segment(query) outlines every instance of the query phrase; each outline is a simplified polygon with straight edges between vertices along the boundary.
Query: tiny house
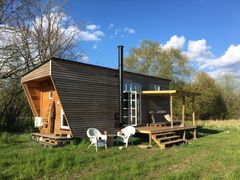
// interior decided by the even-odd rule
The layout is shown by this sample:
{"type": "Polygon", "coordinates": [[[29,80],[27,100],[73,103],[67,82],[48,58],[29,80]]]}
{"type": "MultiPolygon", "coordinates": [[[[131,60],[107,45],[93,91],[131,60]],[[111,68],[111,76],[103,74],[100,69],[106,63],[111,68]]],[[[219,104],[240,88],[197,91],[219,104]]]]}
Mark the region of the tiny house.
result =
{"type": "Polygon", "coordinates": [[[123,72],[122,89],[122,105],[119,96],[121,90],[119,82],[119,69],[113,69],[72,61],[56,58],[51,59],[23,76],[21,80],[22,85],[35,119],[35,126],[39,128],[40,134],[73,137],[85,137],[87,128],[94,127],[102,131],[108,131],[108,133],[114,133],[122,124],[137,126],[148,124],[148,114],[150,110],[161,110],[169,112],[169,96],[158,97],[148,96],[142,96],[142,90],[168,90],[170,80],[128,72],[123,72]],[[122,112],[119,111],[121,105],[122,112]],[[120,117],[122,113],[122,119],[120,117]]]}

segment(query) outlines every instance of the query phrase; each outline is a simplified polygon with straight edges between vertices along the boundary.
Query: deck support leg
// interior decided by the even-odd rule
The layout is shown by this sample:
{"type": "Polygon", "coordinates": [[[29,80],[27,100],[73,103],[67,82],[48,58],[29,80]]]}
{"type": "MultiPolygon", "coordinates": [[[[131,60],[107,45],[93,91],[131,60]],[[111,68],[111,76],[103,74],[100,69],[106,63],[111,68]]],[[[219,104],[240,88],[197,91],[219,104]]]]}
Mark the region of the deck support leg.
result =
{"type": "Polygon", "coordinates": [[[170,110],[171,124],[171,128],[173,128],[173,116],[172,103],[172,98],[173,100],[172,95],[170,95],[170,110]]]}
{"type": "Polygon", "coordinates": [[[197,129],[195,127],[193,134],[194,138],[193,136],[193,139],[197,139],[197,129]]]}
{"type": "Polygon", "coordinates": [[[192,112],[193,110],[192,115],[192,123],[195,127],[196,124],[195,119],[195,96],[193,96],[192,99],[192,112]]]}
{"type": "Polygon", "coordinates": [[[185,95],[181,98],[183,98],[183,100],[182,104],[183,102],[182,107],[182,126],[185,126],[185,108],[186,100],[185,95]]]}
{"type": "Polygon", "coordinates": [[[184,130],[183,135],[183,140],[187,139],[186,138],[186,130],[184,130]]]}
{"type": "Polygon", "coordinates": [[[149,133],[149,147],[152,147],[152,133],[149,133]]]}

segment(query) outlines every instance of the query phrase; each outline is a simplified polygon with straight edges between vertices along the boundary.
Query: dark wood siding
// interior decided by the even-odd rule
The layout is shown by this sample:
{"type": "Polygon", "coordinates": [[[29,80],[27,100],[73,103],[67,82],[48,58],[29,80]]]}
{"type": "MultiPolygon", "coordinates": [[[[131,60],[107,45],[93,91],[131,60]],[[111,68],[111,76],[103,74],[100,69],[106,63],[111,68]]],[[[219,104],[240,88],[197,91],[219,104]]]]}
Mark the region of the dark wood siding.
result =
{"type": "MultiPolygon", "coordinates": [[[[119,99],[118,76],[118,71],[113,69],[106,68],[80,63],[55,59],[52,60],[44,64],[26,75],[22,78],[22,82],[28,82],[32,80],[39,82],[49,79],[50,74],[55,88],[56,88],[56,94],[60,101],[58,105],[63,107],[64,111],[72,133],[74,137],[81,137],[86,136],[86,130],[91,127],[97,128],[102,132],[106,130],[110,133],[116,132],[116,124],[119,124],[114,118],[115,113],[119,111],[119,99]]],[[[151,109],[154,111],[163,110],[169,111],[169,97],[146,97],[142,96],[142,121],[144,126],[147,122],[148,113],[151,109]]],[[[167,90],[169,86],[169,80],[141,75],[133,73],[125,72],[124,75],[124,79],[139,83],[141,84],[143,90],[153,90],[153,84],[161,85],[161,89],[167,90]]],[[[55,130],[60,130],[56,125],[59,125],[59,117],[57,117],[55,130]]],[[[40,107],[36,106],[37,112],[41,111],[40,107]]],[[[37,98],[36,100],[37,104],[39,104],[37,98]]],[[[32,93],[32,89],[30,88],[32,93]]]]}
{"type": "Polygon", "coordinates": [[[25,82],[41,78],[49,76],[51,74],[50,69],[50,62],[52,61],[49,61],[47,62],[36,69],[35,69],[29,73],[22,77],[21,81],[24,82],[25,82]]]}
{"type": "Polygon", "coordinates": [[[118,111],[119,106],[118,93],[118,79],[116,75],[116,71],[108,69],[99,68],[92,66],[68,62],[53,60],[52,63],[52,77],[60,99],[62,105],[69,124],[72,131],[73,136],[78,137],[86,136],[86,130],[91,127],[95,127],[102,131],[106,130],[110,133],[116,131],[115,126],[114,114],[118,111]]]}
{"type": "Polygon", "coordinates": [[[159,78],[155,77],[148,76],[132,73],[125,72],[124,75],[124,79],[140,83],[142,87],[142,90],[154,90],[153,87],[154,84],[159,85],[161,86],[161,90],[168,90],[169,88],[169,80],[159,78]]]}

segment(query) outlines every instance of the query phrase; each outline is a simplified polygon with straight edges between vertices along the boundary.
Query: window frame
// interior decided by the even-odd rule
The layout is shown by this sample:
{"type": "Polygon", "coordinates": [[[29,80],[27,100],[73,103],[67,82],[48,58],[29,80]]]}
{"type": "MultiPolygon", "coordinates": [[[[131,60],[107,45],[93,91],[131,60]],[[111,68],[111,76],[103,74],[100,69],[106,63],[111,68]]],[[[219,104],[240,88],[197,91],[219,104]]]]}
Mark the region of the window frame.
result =
{"type": "Polygon", "coordinates": [[[65,116],[66,123],[68,124],[68,123],[66,119],[65,113],[64,112],[62,107],[61,109],[61,129],[68,129],[69,130],[70,129],[69,124],[68,126],[64,126],[63,123],[63,117],[65,116]]]}
{"type": "Polygon", "coordinates": [[[49,92],[49,99],[53,99],[53,91],[51,89],[49,92]]]}

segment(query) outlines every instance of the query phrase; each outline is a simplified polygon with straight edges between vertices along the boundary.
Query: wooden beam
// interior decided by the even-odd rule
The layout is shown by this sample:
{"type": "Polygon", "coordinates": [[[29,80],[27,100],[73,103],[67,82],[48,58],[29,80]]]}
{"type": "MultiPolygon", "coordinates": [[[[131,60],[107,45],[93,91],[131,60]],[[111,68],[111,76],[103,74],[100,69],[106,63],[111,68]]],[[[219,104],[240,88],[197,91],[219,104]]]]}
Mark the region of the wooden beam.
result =
{"type": "Polygon", "coordinates": [[[163,96],[166,95],[164,96],[168,95],[166,96],[173,94],[177,93],[176,92],[176,90],[145,90],[147,91],[142,91],[142,95],[150,95],[163,96]]]}
{"type": "Polygon", "coordinates": [[[192,124],[195,125],[196,125],[195,118],[195,96],[193,96],[192,99],[192,124]]]}
{"type": "Polygon", "coordinates": [[[185,123],[185,105],[186,101],[185,103],[186,99],[184,95],[183,97],[183,101],[182,108],[182,124],[184,127],[185,123]]]}
{"type": "Polygon", "coordinates": [[[171,124],[171,128],[173,128],[173,116],[172,103],[172,95],[170,95],[170,110],[171,124]]]}
{"type": "Polygon", "coordinates": [[[26,83],[22,83],[23,88],[28,101],[30,105],[30,107],[35,117],[38,116],[40,115],[38,114],[35,106],[32,99],[30,92],[26,83]]]}

